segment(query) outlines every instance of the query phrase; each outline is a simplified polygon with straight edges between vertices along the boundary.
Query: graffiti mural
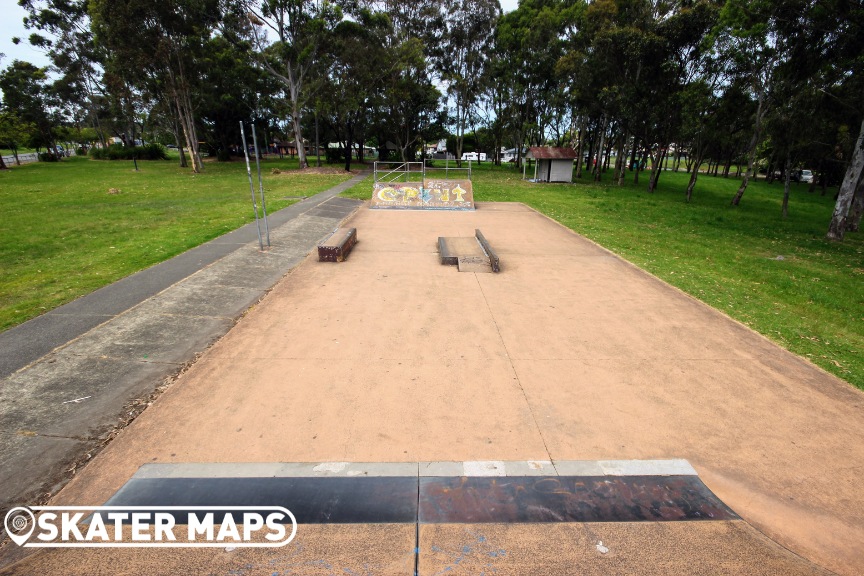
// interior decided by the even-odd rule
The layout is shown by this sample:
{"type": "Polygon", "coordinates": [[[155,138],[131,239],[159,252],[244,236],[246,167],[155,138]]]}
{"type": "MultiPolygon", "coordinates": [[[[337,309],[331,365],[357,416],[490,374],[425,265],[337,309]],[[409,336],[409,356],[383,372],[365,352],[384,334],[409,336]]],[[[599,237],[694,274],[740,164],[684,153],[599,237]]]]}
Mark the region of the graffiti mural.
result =
{"type": "Polygon", "coordinates": [[[459,210],[474,210],[473,189],[470,180],[450,180],[428,179],[422,183],[415,183],[379,182],[375,184],[371,205],[372,208],[459,210]]]}

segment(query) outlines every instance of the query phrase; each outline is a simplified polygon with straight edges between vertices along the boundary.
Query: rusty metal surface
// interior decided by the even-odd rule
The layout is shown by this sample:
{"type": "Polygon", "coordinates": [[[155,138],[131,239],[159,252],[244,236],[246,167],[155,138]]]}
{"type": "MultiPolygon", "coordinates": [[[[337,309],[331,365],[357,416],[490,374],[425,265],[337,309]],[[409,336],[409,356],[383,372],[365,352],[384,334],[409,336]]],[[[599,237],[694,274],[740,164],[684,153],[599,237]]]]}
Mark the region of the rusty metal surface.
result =
{"type": "Polygon", "coordinates": [[[248,477],[226,478],[132,478],[106,504],[117,506],[284,506],[293,512],[300,523],[403,523],[440,524],[594,522],[680,521],[685,520],[730,520],[739,518],[704,486],[697,476],[603,476],[433,477],[401,476],[386,477],[359,476],[355,477],[248,477]]]}
{"type": "Polygon", "coordinates": [[[541,159],[575,159],[577,156],[576,151],[571,148],[561,147],[562,148],[552,147],[531,147],[527,156],[528,158],[541,159]]]}
{"type": "Polygon", "coordinates": [[[706,520],[726,520],[738,518],[695,476],[630,476],[626,477],[473,477],[420,478],[419,522],[424,523],[463,523],[610,522],[706,520]]]}

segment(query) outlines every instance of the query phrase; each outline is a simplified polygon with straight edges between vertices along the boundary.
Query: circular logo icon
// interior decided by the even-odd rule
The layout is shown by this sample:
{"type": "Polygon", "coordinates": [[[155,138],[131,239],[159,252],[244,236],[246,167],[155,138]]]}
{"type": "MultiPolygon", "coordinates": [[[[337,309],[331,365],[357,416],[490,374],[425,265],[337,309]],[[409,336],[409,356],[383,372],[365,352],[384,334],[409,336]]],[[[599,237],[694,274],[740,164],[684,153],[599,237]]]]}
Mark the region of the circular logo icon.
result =
{"type": "Polygon", "coordinates": [[[30,509],[23,507],[17,507],[10,510],[6,515],[4,525],[7,533],[12,540],[20,546],[24,544],[32,533],[35,527],[35,517],[30,509]]]}

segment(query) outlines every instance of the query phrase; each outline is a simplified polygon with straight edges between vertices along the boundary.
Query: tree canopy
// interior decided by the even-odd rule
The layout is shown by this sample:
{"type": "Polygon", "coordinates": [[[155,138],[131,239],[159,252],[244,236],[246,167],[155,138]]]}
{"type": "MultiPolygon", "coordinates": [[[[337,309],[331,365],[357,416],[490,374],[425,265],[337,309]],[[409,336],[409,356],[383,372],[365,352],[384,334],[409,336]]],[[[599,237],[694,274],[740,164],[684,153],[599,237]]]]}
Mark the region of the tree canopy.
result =
{"type": "Polygon", "coordinates": [[[242,150],[239,122],[257,122],[269,144],[295,152],[306,167],[307,152],[319,143],[348,169],[370,149],[403,161],[424,157],[434,142],[448,139],[458,161],[465,150],[482,151],[499,163],[504,149],[514,150],[517,166],[527,145],[572,146],[578,153],[577,177],[623,182],[629,175],[637,182],[644,167],[649,193],[661,185],[663,167],[690,172],[686,201],[698,194],[698,175],[707,173],[742,179],[731,204],[744,203],[748,182],[761,172],[788,182],[801,168],[813,171],[815,188],[840,187],[828,237],[838,239],[860,226],[864,162],[864,6],[860,0],[522,0],[516,10],[503,14],[498,0],[242,0],[18,0],[28,13],[29,43],[45,51],[53,64],[50,74],[22,61],[9,63],[1,75],[3,139],[18,142],[25,138],[52,152],[62,126],[104,142],[115,137],[132,146],[140,137],[176,145],[190,156],[192,170],[203,170],[199,145],[223,161],[242,150]]]}

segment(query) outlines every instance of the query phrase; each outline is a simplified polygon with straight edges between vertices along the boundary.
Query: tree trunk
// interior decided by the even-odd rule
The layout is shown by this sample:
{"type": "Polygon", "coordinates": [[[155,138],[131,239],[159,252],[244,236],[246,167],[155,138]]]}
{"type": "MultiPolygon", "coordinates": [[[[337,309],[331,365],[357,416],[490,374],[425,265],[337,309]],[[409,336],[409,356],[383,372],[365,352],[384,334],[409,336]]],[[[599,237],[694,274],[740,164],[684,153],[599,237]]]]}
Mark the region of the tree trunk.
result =
{"type": "Polygon", "coordinates": [[[606,147],[604,158],[603,166],[604,171],[608,171],[611,159],[611,152],[614,146],[614,143],[610,132],[609,138],[607,138],[606,147]]]}
{"type": "Polygon", "coordinates": [[[594,163],[594,182],[601,182],[602,171],[604,159],[603,154],[605,146],[606,133],[607,123],[605,114],[601,115],[600,130],[600,140],[597,152],[597,159],[594,163]]]}
{"type": "Polygon", "coordinates": [[[626,132],[623,132],[620,138],[616,159],[616,171],[617,183],[620,187],[624,184],[624,180],[626,173],[626,165],[625,150],[628,137],[626,132]]]}
{"type": "Polygon", "coordinates": [[[698,178],[698,166],[701,164],[702,158],[701,156],[697,156],[696,163],[691,173],[690,178],[686,192],[686,200],[688,203],[691,201],[693,192],[698,178]]]}
{"type": "Polygon", "coordinates": [[[8,170],[8,168],[5,163],[4,159],[3,158],[1,153],[0,155],[0,170],[8,170]]]}
{"type": "Polygon", "coordinates": [[[811,179],[808,189],[808,193],[814,193],[817,183],[817,175],[821,176],[823,169],[824,159],[820,159],[816,172],[811,179]]]}
{"type": "Polygon", "coordinates": [[[578,141],[576,164],[577,164],[576,174],[576,178],[582,178],[582,169],[584,144],[585,132],[585,120],[584,116],[580,118],[580,123],[578,141]]]}
{"type": "Polygon", "coordinates": [[[862,178],[859,184],[854,198],[847,225],[847,232],[858,232],[860,229],[860,225],[864,211],[864,178],[862,178]]]}
{"type": "Polygon", "coordinates": [[[790,190],[791,152],[787,151],[786,158],[784,165],[784,194],[782,204],[782,216],[784,219],[788,217],[788,205],[790,190]]]}
{"type": "Polygon", "coordinates": [[[657,186],[662,166],[666,156],[666,150],[665,145],[658,146],[658,153],[656,157],[652,159],[652,169],[647,190],[649,193],[653,193],[657,186]]]}
{"type": "Polygon", "coordinates": [[[349,120],[346,123],[346,136],[345,159],[345,171],[350,172],[351,167],[351,163],[353,151],[353,122],[349,120]]]}
{"type": "Polygon", "coordinates": [[[846,230],[850,209],[858,184],[861,180],[864,163],[864,120],[862,122],[852,159],[840,188],[827,235],[827,239],[842,241],[846,230]]]}
{"type": "Polygon", "coordinates": [[[741,184],[734,197],[731,203],[734,206],[738,206],[753,174],[756,150],[762,130],[762,120],[765,113],[765,94],[766,90],[764,87],[759,91],[755,125],[753,132],[748,148],[748,160],[747,169],[741,184]]]}

